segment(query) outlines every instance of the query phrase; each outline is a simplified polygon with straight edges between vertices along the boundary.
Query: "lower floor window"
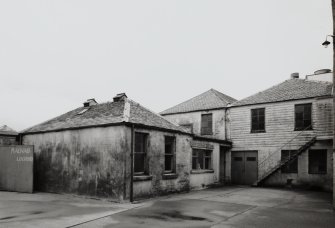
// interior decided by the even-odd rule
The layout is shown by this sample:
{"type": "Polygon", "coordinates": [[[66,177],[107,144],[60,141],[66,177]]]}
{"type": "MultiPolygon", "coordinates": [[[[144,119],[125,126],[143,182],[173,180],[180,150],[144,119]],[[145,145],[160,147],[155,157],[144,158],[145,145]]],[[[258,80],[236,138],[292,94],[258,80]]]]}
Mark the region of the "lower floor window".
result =
{"type": "MultiPolygon", "coordinates": [[[[298,173],[298,160],[296,157],[295,159],[290,161],[285,165],[281,168],[281,172],[284,173],[298,173]]],[[[296,155],[297,151],[295,150],[282,150],[281,153],[281,161],[284,162],[288,161],[289,159],[295,155],[296,155]]]]}
{"type": "Polygon", "coordinates": [[[211,150],[207,150],[193,149],[192,156],[192,169],[195,170],[201,170],[203,169],[208,170],[212,169],[212,152],[211,150]]]}
{"type": "Polygon", "coordinates": [[[326,174],[327,172],[327,150],[309,150],[309,174],[326,174]]]}

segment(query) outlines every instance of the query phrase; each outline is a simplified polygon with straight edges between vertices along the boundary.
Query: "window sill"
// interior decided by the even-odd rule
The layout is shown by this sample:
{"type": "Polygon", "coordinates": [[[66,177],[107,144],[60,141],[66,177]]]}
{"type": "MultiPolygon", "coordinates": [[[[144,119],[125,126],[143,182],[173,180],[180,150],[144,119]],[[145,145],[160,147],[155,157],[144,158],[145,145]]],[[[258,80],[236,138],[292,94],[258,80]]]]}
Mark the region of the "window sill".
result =
{"type": "Polygon", "coordinates": [[[191,170],[191,174],[199,174],[210,173],[214,173],[214,170],[191,170]]]}
{"type": "Polygon", "coordinates": [[[141,176],[134,176],[133,179],[134,182],[145,181],[147,181],[152,180],[152,176],[150,175],[143,175],[141,176]]]}
{"type": "Polygon", "coordinates": [[[177,179],[178,177],[179,176],[175,173],[165,173],[164,175],[163,173],[162,179],[164,180],[177,179]]]}
{"type": "Polygon", "coordinates": [[[266,131],[264,130],[260,131],[251,131],[250,133],[254,134],[257,133],[266,133],[266,131]]]}
{"type": "Polygon", "coordinates": [[[314,175],[326,175],[328,173],[326,172],[321,172],[319,173],[309,173],[307,174],[314,175]]]}

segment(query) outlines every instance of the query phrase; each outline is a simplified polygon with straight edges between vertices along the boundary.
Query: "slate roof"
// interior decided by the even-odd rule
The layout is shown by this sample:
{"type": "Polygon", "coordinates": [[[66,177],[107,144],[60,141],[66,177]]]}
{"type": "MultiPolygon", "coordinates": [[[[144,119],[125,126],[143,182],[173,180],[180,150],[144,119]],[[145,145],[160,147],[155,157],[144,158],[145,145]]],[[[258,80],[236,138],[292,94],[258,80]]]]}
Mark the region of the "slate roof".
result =
{"type": "Polygon", "coordinates": [[[3,135],[18,135],[18,132],[17,132],[11,128],[6,125],[4,125],[0,127],[0,134],[3,135]]]}
{"type": "Polygon", "coordinates": [[[285,81],[270,88],[243,99],[232,104],[232,107],[265,103],[278,102],[292,100],[304,99],[309,98],[329,96],[332,95],[332,83],[328,82],[314,81],[303,79],[290,79],[285,81]]]}
{"type": "Polygon", "coordinates": [[[223,108],[227,107],[230,104],[236,101],[237,100],[233,98],[213,89],[211,89],[193,98],[166,110],[160,113],[162,115],[191,112],[195,111],[206,110],[214,109],[223,108]]]}
{"type": "MultiPolygon", "coordinates": [[[[91,106],[89,108],[85,107],[80,107],[57,117],[22,131],[23,134],[27,133],[46,132],[76,128],[91,127],[111,124],[115,124],[125,122],[124,113],[125,101],[120,101],[118,102],[111,102],[103,103],[91,106]],[[87,112],[83,110],[88,109],[87,112]]],[[[128,122],[142,125],[187,133],[185,129],[170,122],[163,117],[145,108],[139,104],[133,101],[128,99],[130,106],[130,114],[128,122]]]]}

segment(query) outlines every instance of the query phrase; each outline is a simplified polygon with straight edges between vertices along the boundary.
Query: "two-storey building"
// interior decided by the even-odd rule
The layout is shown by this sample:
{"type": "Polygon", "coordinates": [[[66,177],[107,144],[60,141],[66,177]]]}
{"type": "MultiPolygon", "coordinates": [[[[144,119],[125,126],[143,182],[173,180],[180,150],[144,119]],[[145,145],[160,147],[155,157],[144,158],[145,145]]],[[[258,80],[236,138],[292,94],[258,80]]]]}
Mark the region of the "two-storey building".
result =
{"type": "MultiPolygon", "coordinates": [[[[237,100],[213,89],[210,90],[203,93],[184,102],[166,110],[160,113],[162,115],[167,119],[172,122],[187,129],[188,131],[201,136],[214,139],[226,140],[228,127],[226,124],[226,115],[229,105],[237,100]]],[[[220,146],[220,151],[212,154],[213,160],[213,164],[203,163],[210,152],[205,144],[194,144],[192,150],[192,174],[191,179],[203,184],[210,183],[214,180],[221,183],[230,181],[230,161],[228,156],[230,148],[223,145],[220,146]],[[211,173],[213,169],[215,172],[211,173]]]]}
{"type": "Polygon", "coordinates": [[[231,155],[231,161],[232,183],[237,184],[293,185],[321,188],[327,190],[332,190],[333,165],[332,160],[333,104],[332,97],[332,83],[326,81],[299,79],[298,74],[292,74],[292,78],[261,92],[234,103],[228,112],[229,134],[228,138],[232,140],[233,144],[231,155]]]}

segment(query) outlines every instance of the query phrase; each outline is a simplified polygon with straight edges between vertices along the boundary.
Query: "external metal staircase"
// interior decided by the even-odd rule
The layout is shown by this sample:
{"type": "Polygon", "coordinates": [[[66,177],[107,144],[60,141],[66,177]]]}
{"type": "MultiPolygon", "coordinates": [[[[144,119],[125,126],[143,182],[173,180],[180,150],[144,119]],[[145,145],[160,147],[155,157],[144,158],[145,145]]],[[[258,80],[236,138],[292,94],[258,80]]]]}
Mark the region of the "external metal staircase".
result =
{"type": "MultiPolygon", "coordinates": [[[[298,158],[298,156],[308,149],[310,147],[316,142],[316,136],[312,136],[307,142],[298,149],[296,154],[294,156],[290,156],[289,158],[285,160],[281,160],[267,171],[261,176],[258,179],[253,185],[254,186],[259,186],[259,185],[273,174],[284,166],[288,164],[298,158]]],[[[279,152],[277,151],[268,156],[268,157],[259,164],[259,167],[265,166],[267,162],[273,160],[273,156],[279,152]]],[[[280,150],[283,148],[301,134],[302,132],[296,136],[284,145],[278,150],[280,150]]]]}

